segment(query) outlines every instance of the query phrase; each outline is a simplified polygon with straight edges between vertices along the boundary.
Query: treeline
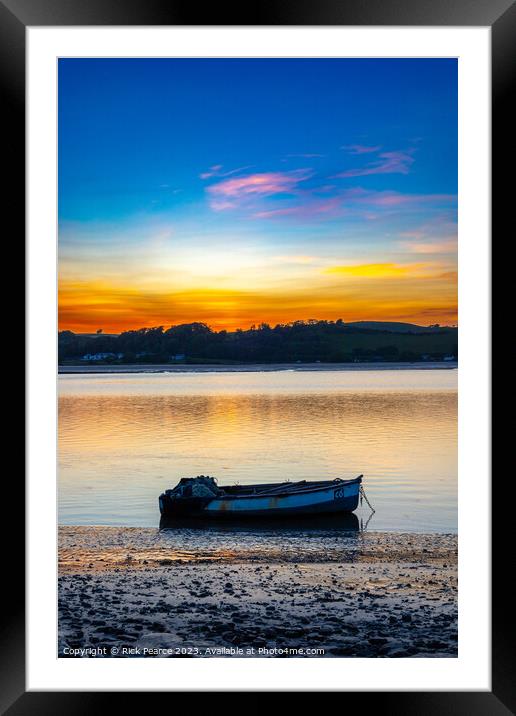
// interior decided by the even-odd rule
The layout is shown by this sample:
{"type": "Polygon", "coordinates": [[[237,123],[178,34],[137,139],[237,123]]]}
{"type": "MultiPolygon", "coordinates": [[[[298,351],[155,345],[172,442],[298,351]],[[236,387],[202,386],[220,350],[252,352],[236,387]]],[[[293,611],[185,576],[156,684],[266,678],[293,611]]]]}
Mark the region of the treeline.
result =
{"type": "Polygon", "coordinates": [[[84,356],[90,355],[88,360],[119,363],[267,363],[314,362],[399,361],[441,360],[446,357],[457,356],[457,329],[445,327],[417,333],[396,333],[380,330],[370,330],[346,324],[340,319],[336,321],[298,321],[273,327],[263,323],[248,330],[215,331],[203,323],[182,324],[168,328],[161,326],[123,332],[119,335],[87,334],[76,334],[70,331],[61,331],[58,338],[59,362],[84,361],[84,356]]]}

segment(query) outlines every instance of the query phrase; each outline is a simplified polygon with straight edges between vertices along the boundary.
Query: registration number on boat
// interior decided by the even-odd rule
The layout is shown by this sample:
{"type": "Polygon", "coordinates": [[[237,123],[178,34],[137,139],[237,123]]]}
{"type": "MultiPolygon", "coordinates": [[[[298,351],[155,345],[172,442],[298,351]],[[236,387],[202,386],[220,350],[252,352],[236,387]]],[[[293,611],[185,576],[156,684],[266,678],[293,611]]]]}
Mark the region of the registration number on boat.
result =
{"type": "Polygon", "coordinates": [[[334,499],[340,499],[344,498],[345,494],[344,493],[344,489],[343,487],[336,490],[335,489],[334,495],[334,499]]]}

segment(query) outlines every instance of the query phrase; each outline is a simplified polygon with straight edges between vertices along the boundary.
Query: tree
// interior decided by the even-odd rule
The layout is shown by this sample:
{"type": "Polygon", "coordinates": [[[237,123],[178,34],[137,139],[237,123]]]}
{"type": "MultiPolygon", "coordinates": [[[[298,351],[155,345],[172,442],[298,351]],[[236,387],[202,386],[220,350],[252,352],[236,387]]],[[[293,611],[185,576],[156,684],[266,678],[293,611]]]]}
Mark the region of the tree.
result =
{"type": "Polygon", "coordinates": [[[199,322],[171,326],[166,330],[161,326],[126,331],[118,335],[103,335],[101,329],[94,335],[63,331],[58,334],[59,360],[80,360],[85,354],[101,352],[123,354],[123,362],[169,362],[177,355],[184,354],[188,362],[243,362],[286,363],[295,361],[324,363],[354,360],[420,360],[423,354],[438,356],[457,355],[457,328],[444,327],[421,333],[398,333],[358,329],[342,321],[310,320],[272,326],[260,322],[250,330],[214,331],[206,324],[199,322]]]}

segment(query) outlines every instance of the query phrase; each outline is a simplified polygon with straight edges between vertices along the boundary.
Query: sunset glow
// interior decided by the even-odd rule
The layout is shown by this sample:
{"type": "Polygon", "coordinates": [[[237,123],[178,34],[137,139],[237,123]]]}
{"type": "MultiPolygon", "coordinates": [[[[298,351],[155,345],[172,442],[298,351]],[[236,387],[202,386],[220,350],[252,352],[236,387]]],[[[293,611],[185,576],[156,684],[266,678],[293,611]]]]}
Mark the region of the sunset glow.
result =
{"type": "Polygon", "coordinates": [[[88,60],[64,59],[59,64],[59,330],[114,333],[135,328],[201,321],[219,330],[311,319],[380,320],[450,324],[457,323],[457,81],[455,60],[88,60]]]}

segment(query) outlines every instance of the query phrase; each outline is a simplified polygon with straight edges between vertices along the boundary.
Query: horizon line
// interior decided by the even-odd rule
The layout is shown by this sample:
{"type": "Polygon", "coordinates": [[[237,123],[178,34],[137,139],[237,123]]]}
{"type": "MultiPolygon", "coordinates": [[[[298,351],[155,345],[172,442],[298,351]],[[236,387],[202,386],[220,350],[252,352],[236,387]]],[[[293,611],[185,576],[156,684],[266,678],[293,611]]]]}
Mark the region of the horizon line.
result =
{"type": "Polygon", "coordinates": [[[435,327],[446,328],[458,328],[458,323],[449,323],[443,324],[439,323],[421,324],[408,321],[388,321],[371,319],[367,320],[358,320],[346,321],[339,318],[337,319],[300,319],[283,323],[270,324],[265,321],[254,323],[250,326],[246,328],[242,328],[238,327],[230,330],[223,328],[218,329],[214,328],[204,321],[194,321],[172,324],[158,324],[150,326],[140,326],[132,328],[128,328],[119,332],[105,332],[101,327],[95,331],[75,331],[69,328],[58,328],[58,333],[70,332],[76,335],[91,336],[118,336],[132,331],[153,330],[160,328],[168,330],[174,328],[183,326],[202,325],[208,327],[212,333],[219,333],[223,332],[232,333],[243,331],[259,330],[263,326],[267,326],[272,329],[279,327],[287,327],[296,324],[303,324],[307,325],[321,323],[332,324],[341,323],[345,325],[371,324],[400,325],[414,326],[420,328],[431,328],[435,327]]]}

